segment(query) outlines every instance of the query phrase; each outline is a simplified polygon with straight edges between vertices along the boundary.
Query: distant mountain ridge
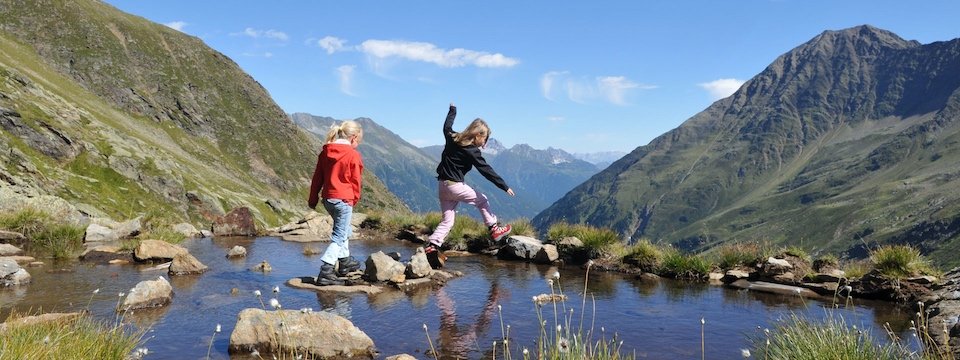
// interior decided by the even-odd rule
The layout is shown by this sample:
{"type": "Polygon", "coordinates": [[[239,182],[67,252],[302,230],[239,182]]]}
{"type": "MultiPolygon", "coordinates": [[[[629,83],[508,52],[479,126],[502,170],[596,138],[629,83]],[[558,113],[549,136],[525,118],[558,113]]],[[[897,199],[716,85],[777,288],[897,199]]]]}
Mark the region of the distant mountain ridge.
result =
{"type": "Polygon", "coordinates": [[[729,97],[719,100],[675,129],[634,150],[582,184],[533,219],[538,228],[559,221],[614,227],[632,242],[642,237],[675,244],[689,250],[704,250],[729,241],[767,241],[780,244],[801,244],[816,251],[846,251],[853,255],[863,243],[911,243],[941,262],[958,264],[953,255],[960,245],[955,224],[960,223],[960,195],[955,191],[960,177],[960,80],[960,39],[923,45],[869,25],[838,31],[827,31],[783,55],[729,97]]]}

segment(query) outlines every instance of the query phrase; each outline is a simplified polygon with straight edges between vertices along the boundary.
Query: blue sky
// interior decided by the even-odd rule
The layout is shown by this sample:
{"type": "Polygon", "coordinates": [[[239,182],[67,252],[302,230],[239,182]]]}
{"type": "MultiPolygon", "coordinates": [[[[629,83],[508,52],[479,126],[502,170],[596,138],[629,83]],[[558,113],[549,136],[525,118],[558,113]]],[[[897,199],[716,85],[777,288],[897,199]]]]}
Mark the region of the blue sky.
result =
{"type": "Polygon", "coordinates": [[[536,148],[557,147],[571,152],[630,151],[677,126],[758,73],[779,56],[824,31],[869,24],[924,43],[960,38],[959,1],[835,1],[813,0],[740,1],[436,1],[285,1],[105,0],[117,8],[201,38],[206,44],[230,57],[267,89],[275,101],[288,113],[303,112],[342,119],[369,117],[419,147],[443,143],[440,127],[450,101],[459,108],[458,129],[478,116],[490,123],[494,136],[508,147],[523,142],[536,148]]]}

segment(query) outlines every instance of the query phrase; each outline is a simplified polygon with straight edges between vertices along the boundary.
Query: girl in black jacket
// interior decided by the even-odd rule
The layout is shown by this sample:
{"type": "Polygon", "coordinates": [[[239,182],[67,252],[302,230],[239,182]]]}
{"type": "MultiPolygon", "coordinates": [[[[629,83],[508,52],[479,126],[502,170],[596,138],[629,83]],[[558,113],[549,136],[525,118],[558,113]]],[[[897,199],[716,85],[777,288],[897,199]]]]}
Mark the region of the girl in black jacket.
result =
{"type": "Polygon", "coordinates": [[[493,240],[498,242],[509,234],[512,229],[510,225],[499,225],[496,215],[491,212],[486,196],[464,183],[464,177],[474,166],[488,180],[511,196],[515,195],[513,191],[484,159],[481,150],[488,140],[490,133],[489,127],[484,120],[478,118],[473,121],[461,132],[455,132],[452,127],[456,116],[456,107],[451,103],[443,128],[445,144],[437,170],[438,176],[438,193],[442,215],[442,220],[429,238],[429,243],[425,249],[426,254],[431,265],[435,269],[443,266],[446,257],[441,253],[440,249],[455,220],[455,210],[460,202],[476,206],[489,229],[493,240]]]}

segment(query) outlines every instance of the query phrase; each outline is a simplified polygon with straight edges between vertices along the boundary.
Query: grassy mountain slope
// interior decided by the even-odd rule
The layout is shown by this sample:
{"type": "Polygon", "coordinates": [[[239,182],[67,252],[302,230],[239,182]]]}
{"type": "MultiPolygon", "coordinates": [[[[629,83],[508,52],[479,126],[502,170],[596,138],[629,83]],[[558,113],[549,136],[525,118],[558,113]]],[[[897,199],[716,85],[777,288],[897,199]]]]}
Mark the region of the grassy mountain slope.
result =
{"type": "MultiPolygon", "coordinates": [[[[277,224],[305,210],[306,191],[319,142],[291,123],[263,88],[228,58],[204,45],[199,39],[121,12],[99,1],[4,1],[0,1],[0,82],[0,141],[12,151],[2,156],[2,185],[18,186],[18,191],[56,195],[114,217],[126,218],[145,213],[173,221],[199,218],[211,209],[227,210],[236,206],[249,206],[264,224],[277,224]]],[[[403,208],[374,178],[369,180],[367,205],[403,208]]]]}
{"type": "Polygon", "coordinates": [[[960,40],[922,45],[868,25],[839,31],[827,31],[775,60],[767,69],[743,85],[734,95],[718,101],[677,128],[640,147],[572,191],[533,220],[539,226],[561,220],[613,227],[630,239],[646,237],[701,251],[723,242],[761,240],[827,251],[848,251],[851,256],[861,255],[864,242],[914,243],[941,263],[957,264],[950,251],[956,250],[960,220],[960,196],[955,190],[960,169],[960,125],[960,40]]]}

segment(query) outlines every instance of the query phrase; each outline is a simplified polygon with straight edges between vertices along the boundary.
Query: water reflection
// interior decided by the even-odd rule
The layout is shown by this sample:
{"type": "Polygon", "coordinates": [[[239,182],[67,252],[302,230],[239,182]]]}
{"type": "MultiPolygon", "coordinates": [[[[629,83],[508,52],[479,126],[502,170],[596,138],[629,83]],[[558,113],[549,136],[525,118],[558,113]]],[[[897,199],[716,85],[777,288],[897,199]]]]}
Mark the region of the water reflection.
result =
{"type": "Polygon", "coordinates": [[[457,321],[458,309],[455,301],[445,289],[441,288],[435,292],[436,302],[440,312],[439,353],[444,358],[466,358],[470,351],[477,349],[481,337],[490,329],[490,325],[496,312],[498,304],[504,299],[504,290],[500,288],[499,281],[493,280],[490,284],[484,304],[477,315],[470,320],[469,316],[465,321],[457,321]]]}

